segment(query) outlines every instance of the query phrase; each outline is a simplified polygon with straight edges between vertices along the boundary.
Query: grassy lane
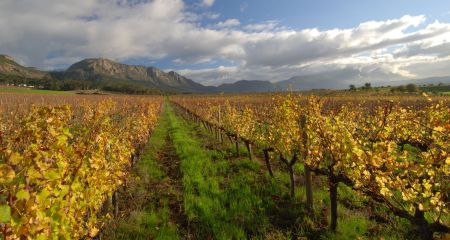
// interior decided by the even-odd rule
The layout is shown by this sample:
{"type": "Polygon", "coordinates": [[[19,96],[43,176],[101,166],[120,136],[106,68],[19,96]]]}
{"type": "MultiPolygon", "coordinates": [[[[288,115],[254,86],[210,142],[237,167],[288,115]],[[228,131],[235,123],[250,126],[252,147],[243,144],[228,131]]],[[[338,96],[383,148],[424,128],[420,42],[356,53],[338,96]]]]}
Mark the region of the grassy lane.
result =
{"type": "Polygon", "coordinates": [[[189,220],[192,235],[188,238],[197,239],[246,239],[250,236],[257,236],[263,233],[267,225],[268,220],[264,212],[264,199],[260,198],[261,182],[254,173],[260,167],[256,163],[245,160],[240,161],[236,164],[232,164],[221,151],[204,149],[202,140],[197,138],[194,127],[178,116],[169,108],[170,134],[177,153],[181,160],[181,170],[183,174],[184,198],[185,211],[189,220]]]}
{"type": "Polygon", "coordinates": [[[102,234],[102,239],[245,239],[263,234],[267,224],[268,220],[264,213],[263,204],[265,200],[259,197],[261,189],[261,181],[255,173],[260,168],[258,164],[244,159],[231,163],[222,152],[204,148],[204,142],[196,137],[196,129],[174,113],[170,106],[166,105],[158,123],[142,156],[133,170],[133,174],[127,183],[127,187],[120,195],[121,217],[113,220],[110,225],[106,227],[102,234]]]}
{"type": "Polygon", "coordinates": [[[133,173],[127,184],[127,188],[120,195],[121,217],[111,223],[105,230],[103,234],[103,239],[180,239],[179,235],[185,235],[183,228],[185,220],[183,216],[182,203],[182,194],[180,182],[180,176],[177,170],[177,163],[179,163],[168,135],[168,116],[165,108],[159,120],[158,125],[153,131],[150,139],[140,159],[134,168],[133,173]]]}

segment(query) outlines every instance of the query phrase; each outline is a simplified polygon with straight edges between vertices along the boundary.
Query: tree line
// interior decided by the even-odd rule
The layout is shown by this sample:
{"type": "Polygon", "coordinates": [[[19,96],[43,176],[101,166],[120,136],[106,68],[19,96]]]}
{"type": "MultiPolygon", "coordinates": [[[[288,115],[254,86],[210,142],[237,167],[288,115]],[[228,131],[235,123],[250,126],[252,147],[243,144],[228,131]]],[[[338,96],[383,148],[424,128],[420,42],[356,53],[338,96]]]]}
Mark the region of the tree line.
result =
{"type": "Polygon", "coordinates": [[[68,79],[70,80],[60,80],[52,78],[47,76],[41,79],[35,78],[29,78],[15,75],[1,74],[0,72],[0,85],[11,85],[16,86],[25,85],[29,87],[33,87],[38,89],[51,90],[65,91],[82,90],[99,90],[132,94],[161,94],[160,90],[150,87],[140,83],[133,83],[122,81],[98,81],[76,80],[68,79]]]}

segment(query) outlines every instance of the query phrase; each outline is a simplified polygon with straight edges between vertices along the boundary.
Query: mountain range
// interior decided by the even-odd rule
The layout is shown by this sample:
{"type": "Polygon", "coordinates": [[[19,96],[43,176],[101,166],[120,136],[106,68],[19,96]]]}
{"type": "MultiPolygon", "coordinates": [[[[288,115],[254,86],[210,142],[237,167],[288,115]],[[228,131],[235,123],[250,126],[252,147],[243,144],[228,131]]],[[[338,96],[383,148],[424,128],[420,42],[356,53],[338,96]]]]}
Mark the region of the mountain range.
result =
{"type": "Polygon", "coordinates": [[[69,79],[99,82],[104,81],[115,82],[128,82],[136,84],[140,84],[152,88],[159,89],[163,91],[201,92],[206,90],[204,86],[180,75],[173,71],[167,72],[167,73],[155,67],[149,67],[129,65],[119,63],[106,59],[85,59],[70,66],[67,70],[59,72],[51,72],[49,73],[52,78],[64,80],[69,79]]]}
{"type": "MultiPolygon", "coordinates": [[[[293,90],[306,90],[323,88],[325,82],[328,89],[338,89],[346,86],[336,81],[336,75],[314,75],[296,76],[286,80],[274,83],[269,81],[259,80],[242,80],[232,83],[223,84],[219,86],[205,86],[181,75],[173,71],[165,72],[157,68],[133,65],[122,64],[108,59],[98,58],[85,59],[74,64],[65,70],[61,71],[43,71],[20,65],[11,57],[6,55],[0,55],[0,75],[31,79],[46,81],[54,81],[54,84],[60,82],[76,81],[84,83],[88,83],[92,87],[117,85],[116,89],[126,86],[152,89],[157,91],[164,92],[198,93],[219,92],[267,92],[293,90]]],[[[388,83],[392,85],[399,85],[411,83],[419,84],[440,83],[450,83],[450,77],[438,77],[432,78],[399,81],[388,83]]]]}

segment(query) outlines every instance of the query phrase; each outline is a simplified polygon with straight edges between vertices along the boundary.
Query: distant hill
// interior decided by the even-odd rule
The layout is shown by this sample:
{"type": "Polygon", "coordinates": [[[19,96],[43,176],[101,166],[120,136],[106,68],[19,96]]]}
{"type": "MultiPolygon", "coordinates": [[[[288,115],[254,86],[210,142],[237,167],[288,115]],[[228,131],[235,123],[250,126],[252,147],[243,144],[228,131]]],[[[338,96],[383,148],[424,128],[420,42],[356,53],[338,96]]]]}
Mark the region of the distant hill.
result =
{"type": "MultiPolygon", "coordinates": [[[[344,89],[348,88],[349,84],[357,82],[361,85],[365,84],[361,80],[355,78],[359,75],[359,71],[352,69],[345,69],[336,71],[334,70],[308,75],[294,76],[286,80],[275,83],[282,89],[285,90],[299,90],[326,89],[344,89]]],[[[380,76],[380,79],[384,77],[385,76],[380,76]]]]}
{"type": "Polygon", "coordinates": [[[0,74],[18,76],[28,78],[42,78],[47,74],[46,72],[37,70],[33,68],[27,67],[25,67],[17,63],[12,57],[5,55],[0,55],[0,74]]]}
{"type": "Polygon", "coordinates": [[[400,81],[394,81],[384,84],[386,85],[390,84],[390,85],[394,86],[410,84],[422,85],[433,84],[441,84],[439,83],[446,84],[450,84],[450,76],[444,76],[442,77],[434,77],[418,79],[411,79],[400,81]]]}
{"type": "Polygon", "coordinates": [[[310,76],[296,76],[284,81],[277,82],[278,87],[284,91],[291,90],[295,91],[298,90],[307,90],[323,88],[324,84],[324,82],[326,82],[327,88],[335,88],[339,87],[339,83],[334,83],[337,81],[330,81],[329,79],[322,77],[324,76],[318,76],[312,75],[310,76]]]}
{"type": "Polygon", "coordinates": [[[222,92],[234,92],[238,93],[245,92],[272,92],[277,90],[276,86],[272,82],[259,80],[241,80],[236,82],[228,84],[223,84],[219,86],[215,89],[215,91],[222,92]]]}
{"type": "MultiPolygon", "coordinates": [[[[324,89],[322,88],[331,89],[348,89],[349,85],[344,82],[335,79],[343,79],[343,77],[336,76],[332,75],[322,74],[320,75],[314,75],[296,76],[286,80],[274,83],[277,87],[277,89],[281,89],[283,91],[292,90],[297,91],[301,90],[324,89]]],[[[444,83],[442,84],[450,84],[450,76],[446,76],[444,77],[436,77],[417,79],[406,79],[402,80],[385,82],[381,84],[377,83],[372,84],[372,86],[397,86],[409,84],[423,85],[444,83]]],[[[362,86],[366,82],[361,82],[357,83],[353,84],[357,86],[362,86]]]]}
{"type": "MultiPolygon", "coordinates": [[[[238,93],[245,92],[263,92],[286,91],[306,91],[316,89],[347,89],[348,85],[335,79],[339,76],[323,74],[324,75],[312,75],[296,76],[289,79],[274,83],[269,81],[255,80],[242,80],[228,84],[223,84],[215,88],[215,91],[220,92],[234,92],[238,93]]],[[[382,84],[385,86],[389,85],[394,86],[404,85],[412,83],[417,85],[440,84],[438,83],[450,84],[450,75],[445,77],[437,77],[418,79],[407,79],[399,81],[393,81],[382,84]]],[[[358,84],[363,85],[364,81],[358,84]]],[[[372,85],[377,87],[377,84],[372,85]]]]}

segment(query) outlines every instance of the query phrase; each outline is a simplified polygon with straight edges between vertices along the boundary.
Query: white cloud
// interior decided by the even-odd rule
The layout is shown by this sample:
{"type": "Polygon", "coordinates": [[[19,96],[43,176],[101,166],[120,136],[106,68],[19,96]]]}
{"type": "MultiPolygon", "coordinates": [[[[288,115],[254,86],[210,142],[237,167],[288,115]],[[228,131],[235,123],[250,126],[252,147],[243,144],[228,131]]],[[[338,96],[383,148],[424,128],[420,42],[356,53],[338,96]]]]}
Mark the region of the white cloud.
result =
{"type": "Polygon", "coordinates": [[[209,19],[214,19],[212,20],[217,19],[221,16],[220,15],[219,13],[208,12],[204,14],[203,15],[203,16],[209,19]]]}
{"type": "Polygon", "coordinates": [[[188,76],[193,79],[198,79],[200,83],[208,85],[217,85],[220,83],[229,83],[234,82],[236,74],[239,70],[238,67],[230,67],[221,66],[214,68],[207,68],[199,70],[183,69],[176,71],[183,75],[188,76]]]}
{"type": "Polygon", "coordinates": [[[5,24],[0,25],[0,31],[4,33],[0,39],[0,52],[5,52],[24,59],[24,61],[31,65],[51,67],[48,61],[55,56],[68,59],[99,56],[117,59],[123,59],[131,57],[145,57],[149,56],[156,58],[167,55],[166,47],[155,45],[167,38],[171,38],[174,33],[165,30],[174,28],[174,31],[187,31],[192,25],[182,22],[185,16],[183,13],[184,5],[182,1],[174,0],[157,0],[147,3],[142,3],[131,6],[118,4],[114,1],[79,1],[75,4],[71,1],[66,0],[55,3],[49,0],[39,1],[18,1],[7,0],[1,2],[0,13],[0,22],[5,24]],[[95,20],[89,21],[85,19],[95,15],[95,20]]]}
{"type": "Polygon", "coordinates": [[[226,28],[235,27],[240,25],[240,21],[237,19],[228,19],[224,21],[222,21],[216,24],[217,27],[220,28],[226,28]]]}
{"type": "Polygon", "coordinates": [[[407,43],[438,36],[450,30],[450,25],[444,25],[438,26],[431,30],[430,27],[410,33],[406,33],[405,30],[413,26],[417,26],[418,22],[423,21],[423,16],[414,17],[406,16],[399,19],[382,22],[369,22],[360,24],[358,27],[350,29],[337,29],[322,31],[315,29],[305,29],[298,31],[280,31],[273,33],[272,37],[259,41],[255,43],[246,45],[247,61],[247,65],[280,65],[293,64],[320,59],[333,58],[337,58],[369,51],[373,51],[395,45],[407,43]]]}
{"type": "Polygon", "coordinates": [[[262,23],[252,24],[247,25],[243,27],[244,30],[251,31],[259,32],[264,31],[270,31],[274,29],[279,25],[277,21],[273,21],[273,20],[271,21],[267,21],[262,23]]]}
{"type": "Polygon", "coordinates": [[[88,0],[73,1],[63,0],[56,2],[49,0],[34,1],[30,0],[2,0],[0,4],[0,53],[10,54],[27,65],[45,68],[51,68],[70,64],[85,57],[104,57],[121,61],[132,58],[145,58],[151,60],[157,60],[166,57],[180,64],[211,63],[231,62],[232,66],[222,67],[212,67],[200,70],[184,69],[179,72],[203,83],[214,84],[242,79],[255,79],[282,80],[298,75],[322,75],[342,82],[374,80],[374,82],[413,77],[425,77],[450,75],[450,23],[438,22],[426,23],[424,16],[406,16],[396,19],[364,22],[352,28],[324,30],[314,28],[308,29],[290,29],[276,21],[257,22],[249,25],[243,25],[236,19],[228,19],[206,27],[201,24],[202,19],[216,19],[220,16],[215,13],[191,13],[182,0],[127,1],[101,0],[94,1],[88,0]]]}
{"type": "Polygon", "coordinates": [[[214,4],[215,0],[202,0],[202,6],[206,7],[210,7],[214,4]]]}

